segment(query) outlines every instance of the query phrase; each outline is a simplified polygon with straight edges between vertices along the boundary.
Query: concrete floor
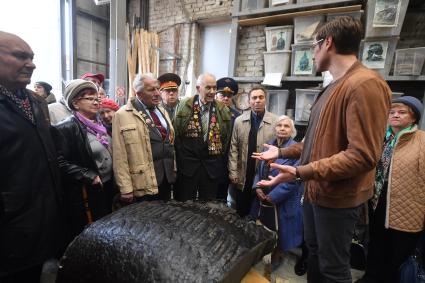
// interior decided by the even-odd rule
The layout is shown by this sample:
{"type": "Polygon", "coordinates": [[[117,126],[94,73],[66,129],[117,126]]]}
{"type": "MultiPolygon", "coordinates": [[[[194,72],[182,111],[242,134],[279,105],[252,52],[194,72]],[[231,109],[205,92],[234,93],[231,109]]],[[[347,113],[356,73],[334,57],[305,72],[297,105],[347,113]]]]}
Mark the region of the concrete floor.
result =
{"type": "MultiPolygon", "coordinates": [[[[299,276],[294,273],[294,266],[298,257],[302,254],[300,249],[296,249],[289,252],[284,259],[282,264],[275,272],[271,272],[270,259],[271,258],[270,254],[265,256],[259,263],[254,266],[254,269],[267,279],[272,283],[306,283],[307,279],[306,275],[299,276]]],[[[56,278],[56,269],[57,263],[53,260],[46,263],[43,269],[43,274],[42,272],[40,283],[54,283],[56,278]]],[[[358,279],[362,277],[364,272],[359,270],[352,269],[352,274],[353,282],[358,279]]]]}
{"type": "MultiPolygon", "coordinates": [[[[253,267],[258,272],[265,277],[270,280],[271,283],[303,283],[307,282],[307,275],[299,276],[294,273],[294,266],[298,257],[302,254],[300,249],[296,249],[289,252],[288,255],[284,258],[283,262],[279,268],[274,272],[270,273],[271,268],[270,265],[270,254],[265,256],[262,261],[261,261],[253,267]]],[[[352,274],[353,282],[362,277],[365,271],[363,271],[352,269],[351,272],[352,274]]]]}

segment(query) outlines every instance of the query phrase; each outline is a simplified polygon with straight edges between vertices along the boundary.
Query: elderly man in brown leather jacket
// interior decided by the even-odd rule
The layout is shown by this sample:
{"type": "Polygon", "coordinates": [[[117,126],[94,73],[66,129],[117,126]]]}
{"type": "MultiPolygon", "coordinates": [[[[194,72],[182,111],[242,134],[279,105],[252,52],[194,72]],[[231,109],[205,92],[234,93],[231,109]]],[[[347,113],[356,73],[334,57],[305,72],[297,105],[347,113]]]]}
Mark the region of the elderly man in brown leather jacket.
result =
{"type": "Polygon", "coordinates": [[[339,17],[319,28],[312,46],[315,63],[319,72],[329,70],[334,79],[318,96],[312,107],[310,119],[304,142],[279,150],[271,146],[266,153],[257,153],[254,157],[261,159],[271,159],[281,155],[285,158],[300,158],[300,165],[296,167],[272,164],[271,167],[280,169],[281,173],[270,180],[263,180],[258,183],[259,186],[265,186],[294,179],[304,183],[304,237],[310,252],[308,266],[308,282],[351,282],[350,263],[350,246],[355,225],[359,215],[359,206],[366,202],[373,194],[375,167],[380,157],[390,102],[391,91],[385,81],[376,73],[363,66],[357,59],[362,30],[361,23],[349,17],[339,17]]]}

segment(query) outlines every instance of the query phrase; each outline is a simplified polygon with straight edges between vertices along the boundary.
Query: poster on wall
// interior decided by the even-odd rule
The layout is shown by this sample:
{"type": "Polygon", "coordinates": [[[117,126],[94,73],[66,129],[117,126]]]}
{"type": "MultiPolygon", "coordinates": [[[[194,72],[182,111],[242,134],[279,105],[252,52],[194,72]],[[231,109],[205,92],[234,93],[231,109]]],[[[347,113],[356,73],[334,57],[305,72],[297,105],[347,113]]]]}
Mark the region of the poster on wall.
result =
{"type": "Polygon", "coordinates": [[[362,63],[369,68],[374,69],[384,69],[389,42],[387,41],[372,41],[368,42],[365,42],[364,45],[362,57],[362,63]]]}
{"type": "Polygon", "coordinates": [[[286,40],[288,36],[287,31],[277,30],[272,30],[270,31],[271,39],[271,51],[278,51],[288,49],[290,48],[285,48],[286,45],[290,44],[290,42],[286,42],[286,40]]]}
{"type": "Polygon", "coordinates": [[[293,61],[294,67],[294,75],[312,75],[313,73],[313,59],[312,52],[309,50],[297,50],[299,51],[295,51],[294,62],[293,61]]]}
{"type": "Polygon", "coordinates": [[[402,0],[376,0],[376,2],[373,20],[373,27],[394,27],[398,25],[399,14],[402,0]]]}

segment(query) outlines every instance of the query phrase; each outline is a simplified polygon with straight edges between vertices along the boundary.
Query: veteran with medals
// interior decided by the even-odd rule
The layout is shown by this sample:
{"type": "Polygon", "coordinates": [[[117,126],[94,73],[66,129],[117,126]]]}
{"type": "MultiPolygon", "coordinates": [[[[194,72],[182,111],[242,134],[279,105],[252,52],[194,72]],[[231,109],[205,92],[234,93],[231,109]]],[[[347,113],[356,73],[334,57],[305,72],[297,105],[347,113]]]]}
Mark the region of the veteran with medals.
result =
{"type": "Polygon", "coordinates": [[[224,177],[222,168],[224,155],[227,151],[231,135],[231,114],[228,108],[222,103],[215,100],[217,86],[215,76],[206,73],[199,76],[197,82],[197,88],[198,94],[192,97],[182,100],[178,106],[174,120],[174,127],[176,134],[176,156],[178,172],[178,176],[175,188],[175,199],[180,201],[193,200],[208,200],[215,199],[217,195],[218,183],[224,177]]]}

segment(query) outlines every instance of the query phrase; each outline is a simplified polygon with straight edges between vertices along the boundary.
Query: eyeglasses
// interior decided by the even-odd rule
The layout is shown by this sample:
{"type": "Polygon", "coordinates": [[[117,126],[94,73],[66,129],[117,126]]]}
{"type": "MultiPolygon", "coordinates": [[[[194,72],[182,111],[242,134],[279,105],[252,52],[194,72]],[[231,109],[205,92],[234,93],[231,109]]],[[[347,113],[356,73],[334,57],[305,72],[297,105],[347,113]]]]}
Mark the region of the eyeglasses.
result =
{"type": "Polygon", "coordinates": [[[319,39],[321,40],[314,41],[311,46],[311,49],[314,50],[314,49],[317,45],[323,41],[325,40],[323,39],[319,39]]]}
{"type": "Polygon", "coordinates": [[[78,100],[83,100],[83,99],[88,101],[92,103],[97,102],[97,103],[101,103],[102,99],[99,97],[82,97],[78,100]]]}

